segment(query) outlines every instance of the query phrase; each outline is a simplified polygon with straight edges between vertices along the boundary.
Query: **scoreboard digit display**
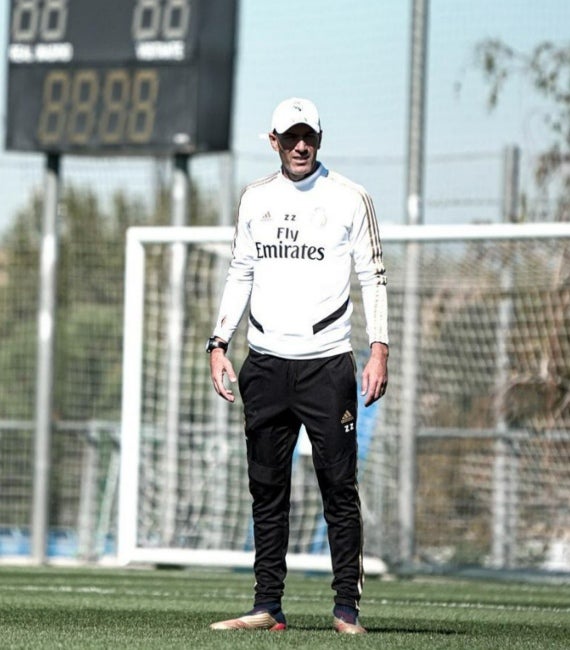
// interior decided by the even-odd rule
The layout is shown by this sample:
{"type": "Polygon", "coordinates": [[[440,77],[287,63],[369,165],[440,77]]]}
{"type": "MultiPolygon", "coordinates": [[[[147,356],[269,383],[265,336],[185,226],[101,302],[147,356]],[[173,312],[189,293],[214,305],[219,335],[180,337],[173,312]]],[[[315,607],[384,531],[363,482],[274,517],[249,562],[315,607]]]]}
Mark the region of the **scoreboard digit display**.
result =
{"type": "Polygon", "coordinates": [[[8,59],[8,94],[6,144],[7,150],[96,155],[191,153],[228,150],[233,85],[237,0],[10,0],[8,59]]]}

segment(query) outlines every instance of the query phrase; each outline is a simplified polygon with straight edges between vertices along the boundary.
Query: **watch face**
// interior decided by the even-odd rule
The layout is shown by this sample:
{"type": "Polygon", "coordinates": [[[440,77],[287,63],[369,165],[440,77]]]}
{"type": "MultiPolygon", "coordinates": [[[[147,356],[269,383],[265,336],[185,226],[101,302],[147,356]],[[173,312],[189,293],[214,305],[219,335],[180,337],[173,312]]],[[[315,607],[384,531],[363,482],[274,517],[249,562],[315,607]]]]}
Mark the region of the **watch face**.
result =
{"type": "Polygon", "coordinates": [[[220,348],[224,350],[224,351],[227,350],[227,344],[221,341],[219,341],[214,338],[209,338],[206,350],[208,353],[217,348],[220,348]]]}

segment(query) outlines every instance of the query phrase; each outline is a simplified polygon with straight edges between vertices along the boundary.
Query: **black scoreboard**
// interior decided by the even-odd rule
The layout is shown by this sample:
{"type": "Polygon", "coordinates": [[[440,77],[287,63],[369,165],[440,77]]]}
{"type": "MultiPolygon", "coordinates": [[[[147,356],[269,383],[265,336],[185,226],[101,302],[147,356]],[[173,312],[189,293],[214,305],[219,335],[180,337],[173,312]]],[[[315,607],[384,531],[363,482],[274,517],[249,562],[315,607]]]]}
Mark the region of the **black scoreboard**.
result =
{"type": "Polygon", "coordinates": [[[229,139],[236,40],[237,0],[11,0],[8,53],[8,98],[5,148],[12,150],[95,155],[192,153],[202,151],[221,151],[229,149],[229,139]]]}

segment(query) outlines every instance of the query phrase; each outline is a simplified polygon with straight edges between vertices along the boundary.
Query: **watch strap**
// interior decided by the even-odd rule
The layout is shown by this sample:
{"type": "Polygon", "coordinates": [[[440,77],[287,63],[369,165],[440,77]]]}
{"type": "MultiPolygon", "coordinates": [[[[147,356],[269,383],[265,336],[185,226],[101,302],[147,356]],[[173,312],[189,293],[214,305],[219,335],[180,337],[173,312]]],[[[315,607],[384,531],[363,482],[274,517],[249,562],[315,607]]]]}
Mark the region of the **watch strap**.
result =
{"type": "Polygon", "coordinates": [[[209,354],[215,349],[219,348],[227,352],[228,347],[228,343],[224,341],[218,339],[214,337],[208,339],[206,350],[209,354]]]}

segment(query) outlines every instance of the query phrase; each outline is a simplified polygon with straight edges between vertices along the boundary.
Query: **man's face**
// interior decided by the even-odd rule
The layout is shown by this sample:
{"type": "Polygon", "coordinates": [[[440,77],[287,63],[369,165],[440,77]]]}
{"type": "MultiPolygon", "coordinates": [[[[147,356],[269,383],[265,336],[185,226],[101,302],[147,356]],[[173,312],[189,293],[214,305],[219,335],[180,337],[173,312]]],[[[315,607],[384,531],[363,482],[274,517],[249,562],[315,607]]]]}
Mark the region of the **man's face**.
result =
{"type": "Polygon", "coordinates": [[[322,133],[316,133],[312,128],[305,124],[296,124],[282,134],[270,133],[269,136],[272,148],[279,153],[284,174],[293,181],[297,181],[311,174],[315,170],[317,152],[320,147],[322,133]]]}

